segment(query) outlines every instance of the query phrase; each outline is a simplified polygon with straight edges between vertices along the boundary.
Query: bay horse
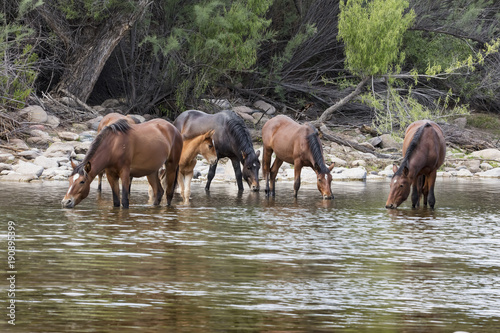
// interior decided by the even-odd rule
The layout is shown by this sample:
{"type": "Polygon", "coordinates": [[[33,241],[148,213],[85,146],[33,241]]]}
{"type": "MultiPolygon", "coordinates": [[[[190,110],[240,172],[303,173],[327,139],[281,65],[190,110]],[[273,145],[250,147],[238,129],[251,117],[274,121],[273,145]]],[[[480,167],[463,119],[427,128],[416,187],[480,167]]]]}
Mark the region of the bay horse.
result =
{"type": "MultiPolygon", "coordinates": [[[[179,163],[179,168],[178,183],[180,187],[181,196],[182,196],[184,204],[189,203],[191,191],[191,181],[193,177],[194,169],[196,162],[196,158],[198,154],[201,154],[209,163],[211,165],[217,162],[217,154],[214,143],[212,138],[215,131],[213,130],[190,139],[184,139],[182,151],[179,163]]],[[[162,169],[161,178],[163,183],[165,174],[162,169]]]]}
{"type": "Polygon", "coordinates": [[[446,152],[446,143],[442,129],[434,122],[427,120],[421,120],[411,123],[406,130],[404,139],[402,152],[404,157],[399,168],[395,165],[393,165],[394,174],[391,180],[390,187],[390,192],[385,207],[394,209],[401,205],[408,197],[410,192],[410,188],[413,187],[411,199],[413,208],[418,207],[422,194],[424,198],[423,205],[429,203],[430,207],[434,208],[435,202],[434,187],[436,179],[437,171],[444,161],[446,152]]]}
{"type": "MultiPolygon", "coordinates": [[[[243,120],[236,114],[228,109],[212,115],[198,110],[187,110],[177,117],[173,124],[181,133],[184,139],[188,139],[207,132],[211,130],[215,130],[213,137],[218,159],[228,157],[231,161],[234,170],[238,188],[240,192],[244,190],[243,183],[243,179],[247,182],[251,190],[255,191],[259,191],[259,174],[260,165],[259,158],[260,151],[255,152],[249,132],[243,120]]],[[[217,165],[217,161],[209,168],[205,190],[209,191],[211,183],[215,175],[217,165]]]]}
{"type": "Polygon", "coordinates": [[[64,208],[72,208],[88,196],[91,182],[100,172],[105,171],[113,193],[113,206],[120,207],[119,178],[122,182],[122,198],[121,203],[124,208],[129,208],[129,184],[131,177],[138,177],[147,176],[148,182],[152,186],[155,198],[154,204],[159,205],[164,192],[161,185],[158,172],[161,166],[165,166],[167,175],[166,188],[167,204],[170,205],[174,192],[179,162],[183,144],[181,135],[173,125],[162,119],[154,119],[144,123],[133,125],[129,124],[124,118],[110,125],[104,127],[94,140],[84,159],[73,171],[69,178],[69,188],[61,203],[64,208]]]}
{"type": "Polygon", "coordinates": [[[302,167],[310,167],[317,173],[317,186],[324,199],[332,199],[331,183],[332,179],[331,172],[334,166],[334,162],[327,168],[324,159],[322,145],[317,131],[313,126],[306,124],[301,125],[285,115],[279,115],[266,122],[262,129],[263,151],[263,175],[266,180],[266,191],[267,195],[275,195],[275,179],[279,169],[283,162],[293,164],[295,177],[294,188],[294,195],[296,198],[300,187],[300,175],[302,167]],[[274,151],[276,157],[271,168],[271,158],[274,151]]]}
{"type": "MultiPolygon", "coordinates": [[[[121,119],[126,119],[129,124],[136,124],[140,123],[140,121],[132,116],[128,115],[126,116],[119,113],[110,113],[106,115],[105,115],[101,121],[100,122],[97,129],[97,133],[100,133],[103,128],[121,119]]],[[[97,187],[98,192],[102,192],[102,180],[104,172],[104,171],[98,174],[98,189],[97,187]]]]}

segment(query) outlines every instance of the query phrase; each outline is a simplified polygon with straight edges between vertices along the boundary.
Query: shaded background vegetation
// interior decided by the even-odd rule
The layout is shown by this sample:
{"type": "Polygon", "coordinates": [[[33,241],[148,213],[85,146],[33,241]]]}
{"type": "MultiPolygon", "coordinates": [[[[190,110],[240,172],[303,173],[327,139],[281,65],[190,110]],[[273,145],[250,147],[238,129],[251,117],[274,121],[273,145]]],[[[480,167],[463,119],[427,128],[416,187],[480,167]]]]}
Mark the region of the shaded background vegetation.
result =
{"type": "MultiPolygon", "coordinates": [[[[198,107],[203,99],[224,98],[249,102],[258,98],[269,99],[280,108],[304,114],[313,119],[334,103],[351,92],[359,80],[346,68],[344,43],[338,36],[339,0],[212,0],[204,1],[178,0],[96,0],[3,0],[0,10],[0,96],[4,111],[20,108],[34,95],[69,95],[91,105],[98,104],[109,98],[121,98],[130,112],[174,116],[186,109],[198,107]]],[[[410,99],[425,108],[441,110],[464,104],[472,110],[500,113],[500,57],[497,51],[471,66],[460,66],[451,72],[444,71],[456,63],[478,55],[485,47],[500,36],[500,2],[489,0],[446,0],[442,1],[410,0],[407,12],[413,11],[415,19],[404,35],[400,51],[405,57],[386,73],[368,81],[365,91],[373,99],[359,98],[344,106],[340,113],[346,117],[374,116],[374,109],[388,110],[391,105],[401,104],[404,108],[413,108],[414,104],[400,101],[410,99]],[[415,81],[415,73],[421,76],[415,81]]]]}

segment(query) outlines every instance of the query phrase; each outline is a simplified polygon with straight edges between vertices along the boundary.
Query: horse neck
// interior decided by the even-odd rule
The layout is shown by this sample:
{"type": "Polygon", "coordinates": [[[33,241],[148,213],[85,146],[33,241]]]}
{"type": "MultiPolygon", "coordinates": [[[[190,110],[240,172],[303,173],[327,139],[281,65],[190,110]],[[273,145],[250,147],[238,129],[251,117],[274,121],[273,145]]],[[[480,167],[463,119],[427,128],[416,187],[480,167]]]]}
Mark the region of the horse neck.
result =
{"type": "Polygon", "coordinates": [[[111,152],[104,152],[105,148],[113,146],[110,142],[110,138],[108,137],[102,142],[90,158],[86,162],[91,162],[91,169],[88,174],[91,179],[95,178],[98,174],[102,172],[110,163],[110,158],[111,152]]]}
{"type": "Polygon", "coordinates": [[[184,142],[183,147],[179,164],[183,165],[191,161],[201,152],[201,148],[200,147],[205,138],[204,134],[190,139],[185,139],[184,142]]]}

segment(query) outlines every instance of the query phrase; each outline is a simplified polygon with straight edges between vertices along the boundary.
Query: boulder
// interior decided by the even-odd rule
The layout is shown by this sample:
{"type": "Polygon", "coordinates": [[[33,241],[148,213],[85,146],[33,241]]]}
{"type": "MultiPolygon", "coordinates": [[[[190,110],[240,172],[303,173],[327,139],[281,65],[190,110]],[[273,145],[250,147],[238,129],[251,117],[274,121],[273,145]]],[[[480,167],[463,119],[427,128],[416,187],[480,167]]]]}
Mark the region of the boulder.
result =
{"type": "Polygon", "coordinates": [[[480,161],[478,160],[466,160],[464,164],[469,171],[473,173],[480,172],[481,170],[480,165],[480,161]]]}
{"type": "Polygon", "coordinates": [[[34,150],[29,150],[23,151],[18,153],[18,156],[22,157],[29,160],[35,159],[37,157],[41,155],[41,154],[38,150],[32,149],[34,150]]]}
{"type": "Polygon", "coordinates": [[[265,114],[270,115],[274,114],[276,112],[276,108],[270,104],[264,101],[260,100],[257,100],[253,105],[254,107],[264,111],[265,114]]]}
{"type": "Polygon", "coordinates": [[[44,169],[57,168],[59,165],[56,158],[50,158],[43,156],[39,156],[35,158],[34,163],[35,164],[44,168],[44,169]]]}
{"type": "Polygon", "coordinates": [[[355,167],[360,166],[361,166],[365,167],[366,165],[366,161],[362,160],[355,160],[351,162],[351,166],[355,167]]]}
{"type": "Polygon", "coordinates": [[[348,168],[334,168],[333,172],[332,173],[332,179],[335,180],[365,180],[367,175],[367,173],[365,169],[361,167],[357,167],[359,168],[346,169],[348,168]]]}
{"type": "Polygon", "coordinates": [[[479,175],[481,177],[496,178],[500,178],[500,168],[495,168],[482,172],[478,173],[477,175],[479,175]]]}
{"type": "Polygon", "coordinates": [[[27,121],[32,122],[44,123],[48,120],[48,116],[46,112],[43,109],[43,108],[37,105],[33,105],[25,108],[19,111],[19,115],[26,119],[27,121]]]}
{"type": "Polygon", "coordinates": [[[47,118],[46,124],[52,128],[57,128],[60,124],[60,119],[57,117],[52,115],[48,115],[48,120],[47,118]]]}
{"type": "Polygon", "coordinates": [[[401,149],[403,145],[395,141],[393,137],[389,134],[384,134],[379,137],[381,140],[380,146],[383,148],[390,148],[401,149]]]}
{"type": "Polygon", "coordinates": [[[254,119],[250,113],[247,113],[236,110],[234,110],[236,114],[237,114],[244,120],[248,120],[246,121],[253,122],[254,120],[254,119]]]}
{"type": "Polygon", "coordinates": [[[111,108],[118,107],[120,105],[120,101],[116,99],[106,99],[101,105],[102,108],[111,108]]]}
{"type": "Polygon", "coordinates": [[[467,169],[462,169],[458,170],[455,174],[455,176],[460,177],[471,177],[474,175],[467,169]]]}
{"type": "Polygon", "coordinates": [[[22,174],[15,172],[11,172],[5,175],[2,175],[2,180],[10,181],[25,182],[29,182],[33,180],[39,178],[34,174],[22,174]]]}
{"type": "Polygon", "coordinates": [[[492,148],[488,148],[490,149],[486,149],[478,151],[471,153],[471,156],[478,158],[488,159],[500,161],[500,150],[492,148]]]}
{"type": "Polygon", "coordinates": [[[379,147],[382,143],[382,139],[379,137],[375,137],[371,139],[367,142],[369,143],[374,147],[379,147]]]}
{"type": "Polygon", "coordinates": [[[484,162],[480,164],[480,169],[485,171],[493,169],[493,167],[488,163],[484,162]]]}
{"type": "Polygon", "coordinates": [[[233,107],[233,111],[237,113],[252,114],[254,112],[255,112],[252,108],[245,106],[235,106],[237,107],[233,107]]]}
{"type": "Polygon", "coordinates": [[[50,135],[46,132],[42,130],[36,129],[34,129],[30,131],[30,135],[33,137],[37,137],[48,138],[49,136],[50,135]]]}
{"type": "Polygon", "coordinates": [[[57,133],[60,139],[61,138],[62,140],[71,141],[75,141],[79,139],[79,134],[71,132],[65,131],[63,132],[59,132],[57,133]]]}
{"type": "Polygon", "coordinates": [[[28,145],[24,141],[20,139],[14,138],[15,139],[10,139],[9,144],[11,146],[14,148],[21,149],[29,149],[28,145]]]}
{"type": "Polygon", "coordinates": [[[98,116],[98,117],[91,119],[86,122],[87,126],[92,130],[96,131],[98,128],[100,122],[103,118],[103,116],[98,116]]]}
{"type": "Polygon", "coordinates": [[[17,173],[24,175],[35,175],[35,178],[38,178],[43,172],[44,168],[36,164],[22,161],[18,161],[20,162],[18,164],[13,166],[13,170],[17,173]]]}
{"type": "Polygon", "coordinates": [[[67,143],[57,142],[53,144],[44,152],[46,153],[42,154],[47,157],[52,157],[69,156],[73,153],[74,149],[73,145],[67,143]]]}
{"type": "Polygon", "coordinates": [[[14,161],[15,157],[15,156],[9,153],[0,153],[0,163],[10,162],[14,161]]]}
{"type": "Polygon", "coordinates": [[[385,169],[381,171],[377,174],[379,175],[388,177],[392,177],[394,175],[393,168],[393,164],[389,164],[384,168],[385,169]]]}
{"type": "Polygon", "coordinates": [[[131,114],[127,115],[131,117],[132,117],[138,121],[140,122],[138,123],[142,123],[146,121],[145,117],[141,115],[131,114]]]}
{"type": "Polygon", "coordinates": [[[467,118],[465,117],[461,117],[452,121],[451,123],[456,126],[462,129],[464,129],[466,127],[467,123],[467,118]]]}
{"type": "Polygon", "coordinates": [[[12,165],[3,163],[0,163],[0,172],[1,172],[5,170],[13,170],[13,169],[12,165]]]}

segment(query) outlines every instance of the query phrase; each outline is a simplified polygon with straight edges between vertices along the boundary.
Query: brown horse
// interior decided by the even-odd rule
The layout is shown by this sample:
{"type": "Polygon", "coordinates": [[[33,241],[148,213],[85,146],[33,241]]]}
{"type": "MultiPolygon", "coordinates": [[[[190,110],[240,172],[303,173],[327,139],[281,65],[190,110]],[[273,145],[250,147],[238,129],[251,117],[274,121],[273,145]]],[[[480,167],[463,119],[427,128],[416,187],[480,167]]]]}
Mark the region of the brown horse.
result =
{"type": "MultiPolygon", "coordinates": [[[[191,190],[190,188],[193,175],[193,171],[196,164],[196,158],[199,153],[212,165],[217,161],[217,154],[212,137],[215,131],[212,130],[208,132],[190,139],[184,139],[182,151],[179,164],[179,180],[178,182],[180,186],[181,195],[185,204],[189,202],[191,190]]],[[[165,178],[163,177],[164,173],[162,175],[162,183],[165,178]]]]}
{"type": "Polygon", "coordinates": [[[119,178],[122,182],[122,207],[129,208],[129,183],[131,177],[138,177],[147,176],[149,183],[152,187],[155,197],[154,205],[158,205],[163,195],[163,190],[161,186],[158,171],[162,165],[165,165],[167,176],[167,184],[166,188],[167,198],[167,204],[170,205],[173,195],[176,181],[179,162],[183,144],[181,135],[175,127],[163,119],[155,119],[138,125],[130,125],[126,120],[122,119],[104,128],[95,139],[83,161],[75,168],[69,178],[70,185],[61,205],[66,208],[72,208],[88,196],[91,182],[100,172],[105,171],[113,193],[113,203],[115,207],[120,207],[119,184],[119,178]]]}
{"type": "Polygon", "coordinates": [[[413,188],[411,199],[414,208],[419,206],[420,197],[423,195],[424,199],[423,202],[426,206],[428,202],[431,208],[434,208],[435,203],[434,188],[437,171],[444,161],[446,152],[446,142],[441,128],[434,122],[427,120],[421,120],[410,124],[406,130],[403,145],[403,160],[399,169],[395,164],[393,167],[394,174],[390,184],[390,191],[385,208],[396,208],[404,202],[409,195],[412,184],[413,188]]]}
{"type": "Polygon", "coordinates": [[[332,179],[330,172],[334,166],[333,162],[328,168],[325,164],[322,147],[318,134],[315,128],[309,125],[302,125],[297,123],[287,116],[282,115],[278,115],[265,123],[262,129],[263,151],[263,174],[266,181],[266,191],[267,195],[275,195],[275,179],[279,169],[284,161],[294,165],[295,180],[294,187],[294,195],[296,198],[300,185],[300,175],[302,167],[310,167],[317,173],[317,186],[324,199],[332,199],[331,183],[332,179]],[[271,158],[273,152],[277,155],[271,168],[271,158]]]}
{"type": "MultiPolygon", "coordinates": [[[[140,123],[140,121],[132,116],[129,115],[125,116],[119,113],[110,113],[106,115],[105,115],[102,120],[101,120],[97,129],[97,133],[100,133],[103,128],[121,119],[126,119],[128,123],[132,125],[140,123]]],[[[98,189],[97,187],[98,192],[102,192],[102,179],[104,172],[104,171],[98,174],[98,189]]]]}

